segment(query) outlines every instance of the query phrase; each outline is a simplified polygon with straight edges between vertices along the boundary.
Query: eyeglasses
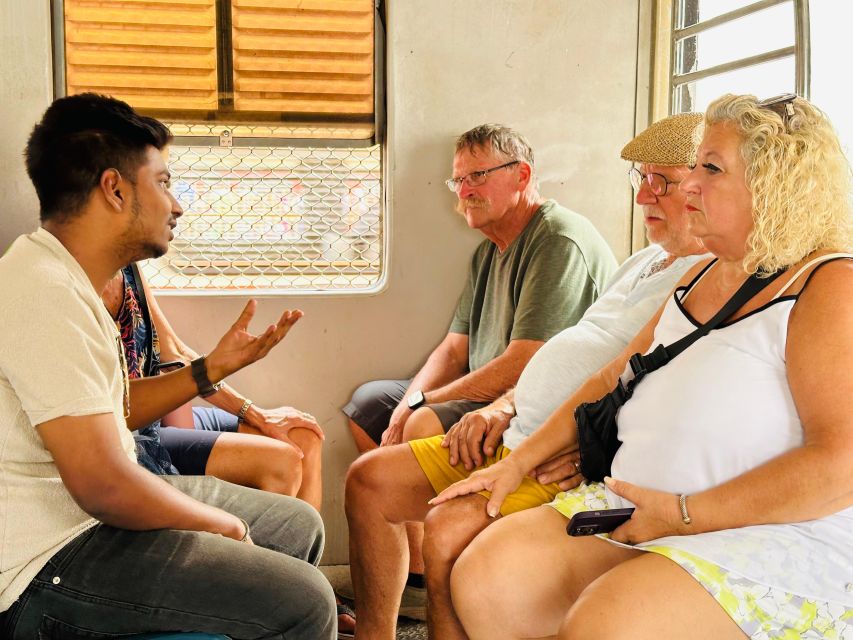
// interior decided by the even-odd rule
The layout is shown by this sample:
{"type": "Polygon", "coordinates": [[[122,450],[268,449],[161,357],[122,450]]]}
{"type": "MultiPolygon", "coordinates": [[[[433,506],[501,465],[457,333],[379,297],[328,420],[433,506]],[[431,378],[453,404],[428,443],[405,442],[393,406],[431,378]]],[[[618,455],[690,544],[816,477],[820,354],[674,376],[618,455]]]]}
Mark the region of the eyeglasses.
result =
{"type": "Polygon", "coordinates": [[[450,191],[457,193],[461,187],[463,183],[467,183],[471,187],[479,186],[485,183],[487,176],[493,172],[518,164],[520,161],[514,160],[489,169],[473,172],[461,177],[448,179],[445,183],[450,191]]]}
{"type": "Polygon", "coordinates": [[[793,117],[795,114],[793,103],[798,96],[796,94],[786,93],[763,100],[756,103],[758,107],[770,109],[778,114],[787,128],[788,118],[793,117]]]}
{"type": "Polygon", "coordinates": [[[652,194],[659,197],[666,195],[669,184],[679,184],[681,181],[671,181],[661,174],[657,173],[653,173],[643,174],[638,168],[631,168],[628,173],[631,184],[636,191],[640,190],[644,183],[648,184],[652,194]]]}

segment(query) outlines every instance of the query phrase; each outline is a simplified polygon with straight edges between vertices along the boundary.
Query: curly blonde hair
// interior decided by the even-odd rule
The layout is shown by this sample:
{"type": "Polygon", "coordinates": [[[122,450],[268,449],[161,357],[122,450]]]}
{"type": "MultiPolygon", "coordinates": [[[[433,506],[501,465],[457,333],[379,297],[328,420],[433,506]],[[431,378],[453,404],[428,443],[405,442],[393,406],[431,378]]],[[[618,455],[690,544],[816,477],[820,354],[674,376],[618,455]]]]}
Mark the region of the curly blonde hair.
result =
{"type": "Polygon", "coordinates": [[[851,247],[851,170],[833,127],[824,113],[806,100],[798,97],[792,102],[794,115],[786,115],[783,108],[775,109],[759,106],[755,96],[727,94],[711,103],[705,115],[705,125],[732,123],[743,138],[739,149],[746,164],[746,184],[752,195],[753,228],[748,238],[744,266],[747,272],[771,273],[795,264],[814,251],[824,249],[847,250],[851,247]]]}

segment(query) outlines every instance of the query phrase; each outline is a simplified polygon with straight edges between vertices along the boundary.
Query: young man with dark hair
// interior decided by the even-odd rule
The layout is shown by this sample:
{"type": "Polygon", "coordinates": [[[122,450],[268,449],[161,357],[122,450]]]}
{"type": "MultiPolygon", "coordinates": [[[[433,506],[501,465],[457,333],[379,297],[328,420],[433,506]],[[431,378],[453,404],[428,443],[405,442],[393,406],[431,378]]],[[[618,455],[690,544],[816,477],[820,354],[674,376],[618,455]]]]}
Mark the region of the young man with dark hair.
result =
{"type": "Polygon", "coordinates": [[[205,477],[156,477],[137,465],[131,431],[196,396],[212,393],[214,383],[265,356],[303,314],[288,310],[258,337],[247,332],[256,304],[252,300],[212,351],[179,371],[128,383],[120,337],[98,294],[114,273],[129,262],[161,255],[166,251],[181,208],[169,191],[170,175],[162,152],[170,139],[169,129],[114,99],[87,93],[55,101],[35,128],[26,149],[27,168],[40,199],[42,228],[18,239],[0,261],[0,296],[4,300],[0,341],[0,553],[0,636],[11,639],[73,635],[107,636],[156,631],[201,631],[245,638],[332,638],[335,634],[335,607],[331,588],[316,568],[323,548],[323,527],[317,512],[300,500],[240,487],[205,477]]]}

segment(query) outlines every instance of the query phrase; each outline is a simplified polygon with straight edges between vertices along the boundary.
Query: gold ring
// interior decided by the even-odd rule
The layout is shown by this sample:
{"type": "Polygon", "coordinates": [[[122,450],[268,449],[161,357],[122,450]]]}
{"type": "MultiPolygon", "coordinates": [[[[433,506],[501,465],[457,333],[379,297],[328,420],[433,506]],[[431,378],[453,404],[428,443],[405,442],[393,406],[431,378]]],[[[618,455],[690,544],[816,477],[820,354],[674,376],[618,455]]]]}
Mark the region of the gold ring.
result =
{"type": "Polygon", "coordinates": [[[581,470],[578,462],[574,460],[573,464],[576,470],[576,474],[580,474],[581,472],[581,470]]]}

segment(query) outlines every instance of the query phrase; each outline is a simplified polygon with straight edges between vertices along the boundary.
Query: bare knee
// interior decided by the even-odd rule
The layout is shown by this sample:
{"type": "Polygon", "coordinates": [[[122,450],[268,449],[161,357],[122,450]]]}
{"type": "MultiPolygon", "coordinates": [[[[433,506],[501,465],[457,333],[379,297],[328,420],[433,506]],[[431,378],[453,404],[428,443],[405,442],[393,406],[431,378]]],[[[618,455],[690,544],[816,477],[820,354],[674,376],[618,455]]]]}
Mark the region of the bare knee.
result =
{"type": "Polygon", "coordinates": [[[423,554],[428,574],[445,567],[446,573],[472,539],[489,524],[485,517],[485,508],[483,502],[475,497],[474,501],[464,498],[439,505],[431,510],[424,521],[424,533],[423,554]]]}
{"type": "Polygon", "coordinates": [[[309,460],[313,463],[319,463],[322,457],[322,450],[323,442],[319,436],[312,430],[305,428],[297,428],[290,431],[290,438],[301,450],[304,456],[303,460],[303,464],[309,460]]]}
{"type": "Polygon", "coordinates": [[[443,427],[435,412],[427,407],[422,407],[413,412],[404,425],[402,438],[404,442],[436,436],[444,433],[443,427]]]}
{"type": "Polygon", "coordinates": [[[264,459],[264,466],[259,470],[258,487],[263,490],[284,495],[295,496],[301,486],[302,476],[302,462],[295,448],[285,443],[281,443],[275,449],[267,454],[264,459]]]}
{"type": "Polygon", "coordinates": [[[364,508],[374,504],[381,494],[384,478],[382,459],[380,455],[381,449],[374,452],[370,452],[354,461],[347,472],[345,487],[345,510],[348,519],[358,516],[364,508]]]}

